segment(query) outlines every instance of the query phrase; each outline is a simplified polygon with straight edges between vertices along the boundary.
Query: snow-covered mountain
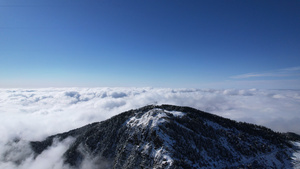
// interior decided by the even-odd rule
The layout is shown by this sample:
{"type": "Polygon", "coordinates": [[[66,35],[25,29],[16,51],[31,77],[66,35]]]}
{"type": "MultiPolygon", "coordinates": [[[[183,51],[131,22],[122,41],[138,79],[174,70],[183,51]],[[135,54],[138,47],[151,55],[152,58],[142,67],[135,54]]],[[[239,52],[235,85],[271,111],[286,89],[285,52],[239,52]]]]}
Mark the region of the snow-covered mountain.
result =
{"type": "Polygon", "coordinates": [[[72,143],[64,153],[63,157],[65,163],[74,168],[81,168],[85,163],[89,163],[96,168],[114,168],[118,169],[135,168],[297,168],[297,160],[294,154],[298,149],[292,141],[299,141],[299,136],[292,133],[284,134],[275,132],[265,127],[251,124],[238,122],[194,109],[189,107],[183,107],[168,105],[154,106],[150,105],[136,110],[131,110],[120,114],[105,121],[95,123],[64,133],[51,136],[43,141],[34,141],[30,143],[36,158],[44,151],[56,142],[60,142],[69,138],[74,138],[72,143]]]}

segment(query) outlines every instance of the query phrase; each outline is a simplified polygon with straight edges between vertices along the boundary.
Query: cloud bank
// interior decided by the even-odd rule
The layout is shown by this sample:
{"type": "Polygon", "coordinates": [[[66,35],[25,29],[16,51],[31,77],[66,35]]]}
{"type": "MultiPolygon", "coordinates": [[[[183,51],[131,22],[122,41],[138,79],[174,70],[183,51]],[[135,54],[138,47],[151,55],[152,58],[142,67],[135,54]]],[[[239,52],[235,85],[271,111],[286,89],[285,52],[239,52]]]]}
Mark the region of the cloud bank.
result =
{"type": "MultiPolygon", "coordinates": [[[[50,135],[66,131],[83,126],[90,123],[107,119],[122,112],[151,104],[172,104],[192,107],[228,118],[266,126],[276,131],[284,132],[291,131],[300,134],[300,90],[259,90],[255,89],[245,90],[228,89],[222,90],[206,89],[208,90],[192,89],[141,88],[47,88],[45,89],[34,89],[30,90],[20,89],[0,89],[0,112],[1,116],[0,121],[0,168],[27,168],[31,169],[42,168],[70,168],[63,164],[61,157],[63,152],[72,141],[71,137],[63,143],[57,143],[35,159],[32,157],[32,153],[27,143],[28,140],[41,140],[50,135]],[[17,166],[12,162],[17,162],[22,165],[17,166]],[[21,140],[13,142],[12,140],[21,140]]],[[[83,167],[87,168],[90,164],[86,163],[83,167]]]]}

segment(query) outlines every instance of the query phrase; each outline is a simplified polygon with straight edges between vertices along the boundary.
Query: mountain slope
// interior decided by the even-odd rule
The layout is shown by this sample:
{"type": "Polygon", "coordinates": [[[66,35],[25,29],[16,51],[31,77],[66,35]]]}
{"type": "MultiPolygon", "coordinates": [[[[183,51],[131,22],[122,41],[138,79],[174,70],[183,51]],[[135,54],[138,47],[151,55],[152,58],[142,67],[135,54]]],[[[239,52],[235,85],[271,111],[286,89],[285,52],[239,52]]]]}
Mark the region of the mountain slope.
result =
{"type": "Polygon", "coordinates": [[[251,124],[237,122],[191,108],[167,105],[160,106],[148,106],[135,110],[131,110],[120,114],[102,122],[90,124],[81,128],[49,137],[45,140],[40,142],[31,142],[31,146],[37,156],[46,149],[53,144],[54,140],[63,140],[69,137],[74,137],[75,141],[64,154],[65,163],[76,168],[82,166],[84,161],[91,161],[96,168],[178,168],[293,168],[291,157],[296,148],[291,143],[291,134],[286,135],[274,132],[267,128],[251,124]]]}

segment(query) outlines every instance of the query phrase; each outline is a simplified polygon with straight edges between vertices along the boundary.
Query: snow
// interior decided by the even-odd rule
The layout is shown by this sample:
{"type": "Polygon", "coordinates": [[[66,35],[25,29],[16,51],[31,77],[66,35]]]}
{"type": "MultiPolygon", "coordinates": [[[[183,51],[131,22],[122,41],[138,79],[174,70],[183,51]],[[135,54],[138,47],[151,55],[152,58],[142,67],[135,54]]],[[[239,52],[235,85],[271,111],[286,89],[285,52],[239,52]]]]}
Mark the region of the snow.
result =
{"type": "Polygon", "coordinates": [[[293,153],[293,158],[292,156],[293,164],[295,166],[292,166],[296,169],[300,169],[300,142],[294,142],[294,145],[298,147],[299,149],[299,150],[293,153]]]}
{"type": "MultiPolygon", "coordinates": [[[[170,168],[170,165],[171,167],[174,160],[169,156],[167,151],[162,147],[160,148],[156,150],[153,148],[152,147],[152,152],[151,154],[153,158],[154,156],[154,161],[160,161],[159,164],[166,165],[168,166],[164,167],[165,168],[170,168]]],[[[162,167],[157,167],[160,168],[162,167]]]]}
{"type": "Polygon", "coordinates": [[[139,118],[138,118],[135,116],[129,119],[128,123],[126,124],[132,127],[137,126],[147,127],[146,126],[150,125],[150,128],[156,127],[159,124],[165,121],[166,120],[162,119],[168,117],[165,112],[161,109],[153,109],[145,113],[139,118]]]}
{"type": "Polygon", "coordinates": [[[170,113],[177,117],[181,117],[185,115],[185,113],[177,111],[166,111],[165,109],[165,112],[170,113]]]}
{"type": "Polygon", "coordinates": [[[158,108],[154,108],[154,109],[148,111],[139,116],[139,113],[135,116],[129,119],[126,123],[126,125],[132,128],[139,129],[155,130],[157,135],[163,140],[163,147],[161,147],[157,149],[153,148],[155,147],[153,143],[153,142],[141,145],[140,149],[145,153],[150,150],[151,152],[151,156],[154,157],[155,161],[160,161],[159,164],[166,165],[168,169],[172,164],[174,160],[171,157],[168,150],[173,149],[172,147],[175,142],[174,140],[170,138],[167,134],[161,131],[158,126],[159,125],[167,121],[166,119],[170,118],[168,114],[166,113],[170,113],[177,117],[181,117],[185,114],[184,113],[173,111],[171,112],[163,110],[158,108]]]}

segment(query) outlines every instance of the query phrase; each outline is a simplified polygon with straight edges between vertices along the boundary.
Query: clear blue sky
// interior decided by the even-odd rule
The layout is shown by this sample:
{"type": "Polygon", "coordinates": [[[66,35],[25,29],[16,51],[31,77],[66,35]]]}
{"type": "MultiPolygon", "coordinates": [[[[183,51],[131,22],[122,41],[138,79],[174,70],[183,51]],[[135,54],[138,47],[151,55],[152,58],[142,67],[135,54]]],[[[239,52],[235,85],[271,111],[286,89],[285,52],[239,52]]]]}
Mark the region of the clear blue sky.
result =
{"type": "Polygon", "coordinates": [[[0,2],[0,87],[60,87],[77,86],[81,87],[126,86],[136,87],[149,86],[156,87],[217,88],[300,88],[300,0],[294,0],[217,0],[191,0],[187,1],[179,0],[125,0],[47,0],[9,0],[0,2]]]}

